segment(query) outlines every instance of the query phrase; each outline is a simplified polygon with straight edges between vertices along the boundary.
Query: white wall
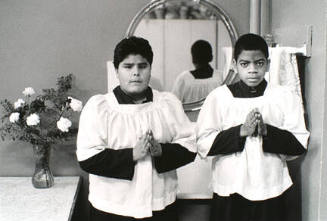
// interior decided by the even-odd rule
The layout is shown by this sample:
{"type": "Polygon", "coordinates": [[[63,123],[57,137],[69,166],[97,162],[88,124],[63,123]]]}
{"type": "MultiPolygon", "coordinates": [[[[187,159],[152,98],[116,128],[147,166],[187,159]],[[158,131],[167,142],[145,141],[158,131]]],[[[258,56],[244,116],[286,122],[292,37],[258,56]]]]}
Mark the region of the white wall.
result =
{"type": "Polygon", "coordinates": [[[305,88],[306,92],[307,108],[309,116],[309,129],[311,132],[309,150],[302,163],[301,169],[302,173],[302,213],[303,221],[323,220],[327,220],[326,178],[327,166],[327,161],[325,148],[327,143],[326,136],[326,117],[327,93],[325,85],[326,81],[326,18],[325,13],[326,5],[326,1],[312,0],[314,1],[298,0],[272,0],[272,29],[277,42],[285,45],[300,44],[305,42],[306,26],[313,25],[312,46],[312,54],[311,58],[307,59],[305,78],[305,88]]]}

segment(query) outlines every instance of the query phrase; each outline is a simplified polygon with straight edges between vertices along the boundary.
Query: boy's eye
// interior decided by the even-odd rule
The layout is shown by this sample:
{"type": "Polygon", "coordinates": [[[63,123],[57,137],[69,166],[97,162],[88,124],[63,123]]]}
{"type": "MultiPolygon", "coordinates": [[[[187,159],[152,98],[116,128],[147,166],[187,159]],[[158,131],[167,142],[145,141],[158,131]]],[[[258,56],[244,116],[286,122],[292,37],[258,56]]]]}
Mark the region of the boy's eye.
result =
{"type": "Polygon", "coordinates": [[[257,63],[256,61],[256,66],[262,67],[263,65],[264,67],[265,62],[263,61],[258,61],[257,63]]]}
{"type": "Polygon", "coordinates": [[[148,64],[144,63],[146,64],[140,64],[139,67],[140,69],[144,69],[148,67],[148,64]]]}
{"type": "Polygon", "coordinates": [[[243,62],[239,64],[241,65],[240,66],[245,68],[246,67],[248,66],[248,63],[243,62]]]}
{"type": "Polygon", "coordinates": [[[132,68],[132,65],[125,64],[127,65],[123,65],[123,68],[130,69],[132,68]]]}

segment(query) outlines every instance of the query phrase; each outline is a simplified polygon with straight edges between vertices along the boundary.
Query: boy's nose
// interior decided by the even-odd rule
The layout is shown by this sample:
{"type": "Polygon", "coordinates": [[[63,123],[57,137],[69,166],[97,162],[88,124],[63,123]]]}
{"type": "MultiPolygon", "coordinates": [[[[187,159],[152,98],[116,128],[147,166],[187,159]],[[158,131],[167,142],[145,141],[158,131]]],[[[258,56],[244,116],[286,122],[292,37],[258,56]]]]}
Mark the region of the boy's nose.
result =
{"type": "Polygon", "coordinates": [[[132,71],[133,71],[133,75],[136,76],[140,75],[139,74],[139,68],[135,67],[134,67],[132,71]]]}
{"type": "Polygon", "coordinates": [[[257,72],[257,67],[254,63],[250,63],[248,67],[249,68],[249,72],[257,72]]]}

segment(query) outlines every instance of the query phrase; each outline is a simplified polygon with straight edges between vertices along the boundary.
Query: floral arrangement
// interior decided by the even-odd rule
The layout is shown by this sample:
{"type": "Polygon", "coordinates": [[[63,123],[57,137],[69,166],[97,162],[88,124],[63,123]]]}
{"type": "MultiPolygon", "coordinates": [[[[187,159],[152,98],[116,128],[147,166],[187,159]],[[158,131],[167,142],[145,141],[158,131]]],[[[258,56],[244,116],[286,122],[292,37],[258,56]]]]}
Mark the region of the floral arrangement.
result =
{"type": "Polygon", "coordinates": [[[72,121],[70,120],[76,112],[80,112],[82,109],[82,102],[72,97],[69,92],[72,88],[72,82],[73,74],[57,78],[57,89],[43,89],[41,94],[37,95],[32,87],[26,87],[23,91],[24,98],[20,98],[16,101],[12,103],[6,99],[0,101],[1,106],[3,107],[4,113],[1,117],[2,124],[0,128],[0,134],[3,141],[6,138],[10,138],[13,140],[19,140],[31,143],[33,145],[44,145],[48,146],[57,142],[67,140],[77,134],[77,127],[74,127],[72,121]]]}

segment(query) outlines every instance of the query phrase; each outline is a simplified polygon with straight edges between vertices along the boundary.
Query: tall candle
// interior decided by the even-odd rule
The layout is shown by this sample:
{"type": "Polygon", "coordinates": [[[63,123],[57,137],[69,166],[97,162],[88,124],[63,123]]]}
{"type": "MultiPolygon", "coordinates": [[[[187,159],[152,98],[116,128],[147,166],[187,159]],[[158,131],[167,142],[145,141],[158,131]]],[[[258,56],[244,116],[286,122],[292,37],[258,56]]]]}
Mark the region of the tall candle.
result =
{"type": "Polygon", "coordinates": [[[256,34],[260,34],[260,29],[261,11],[261,7],[260,0],[250,0],[250,32],[256,34]]]}

